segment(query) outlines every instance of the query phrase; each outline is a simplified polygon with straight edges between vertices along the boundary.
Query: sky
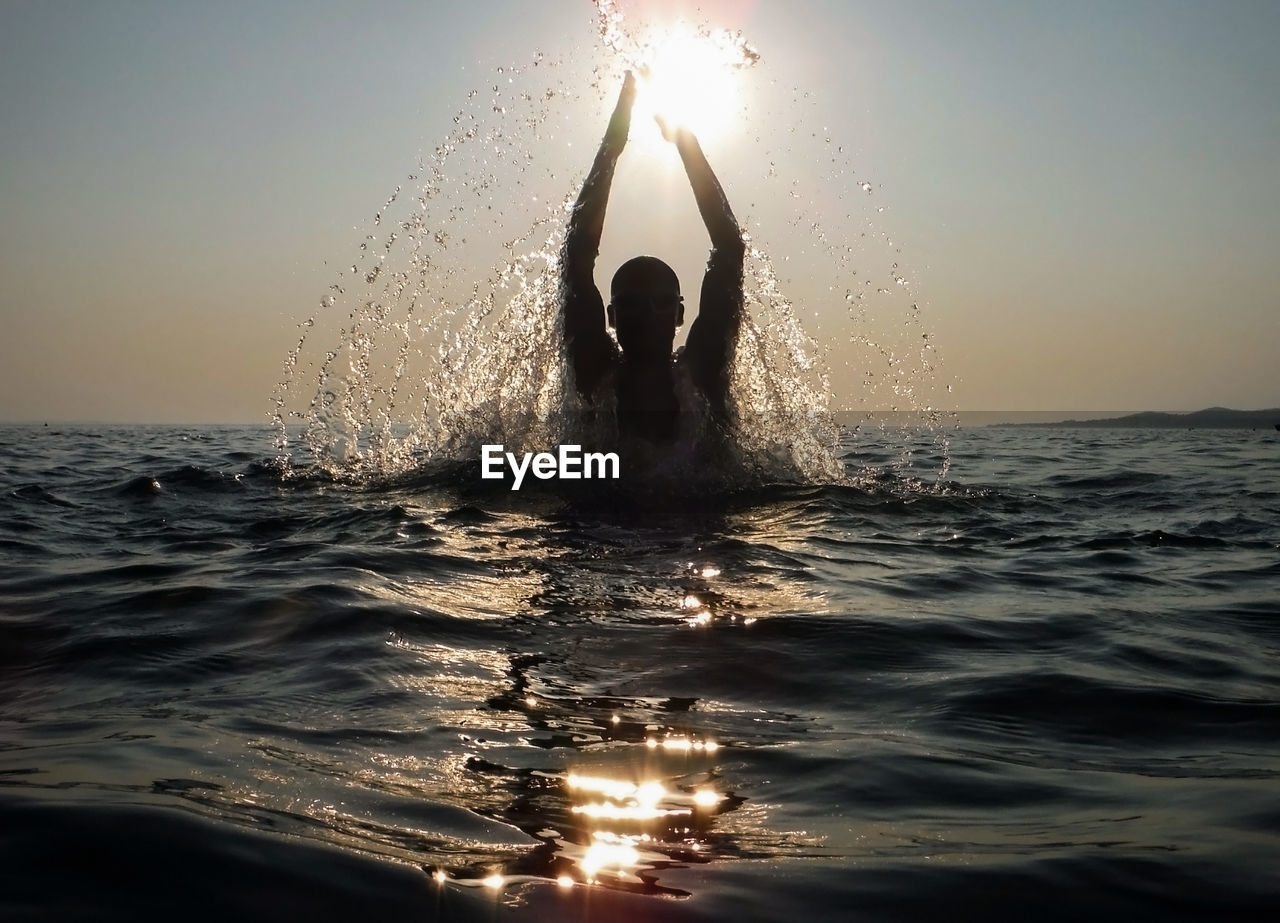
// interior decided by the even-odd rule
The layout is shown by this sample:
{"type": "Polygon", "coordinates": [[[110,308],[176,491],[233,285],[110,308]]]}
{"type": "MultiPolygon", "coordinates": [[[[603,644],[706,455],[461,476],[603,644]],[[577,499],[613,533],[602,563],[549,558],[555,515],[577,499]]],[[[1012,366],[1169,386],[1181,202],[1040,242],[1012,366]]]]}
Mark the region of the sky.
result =
{"type": "MultiPolygon", "coordinates": [[[[949,410],[1175,410],[1280,407],[1280,262],[1274,255],[1280,236],[1280,3],[1137,0],[927,2],[923,0],[709,0],[700,4],[619,0],[630,22],[674,16],[741,31],[762,59],[738,78],[734,124],[702,142],[744,226],[767,248],[789,297],[832,368],[833,406],[855,406],[862,385],[839,279],[808,259],[872,233],[839,269],[863,280],[898,262],[938,357],[949,410]]],[[[578,96],[555,110],[557,138],[542,162],[542,192],[553,198],[575,193],[606,121],[620,68],[600,44],[590,0],[435,2],[99,0],[2,0],[0,75],[0,420],[251,422],[264,420],[286,356],[380,205],[455,128],[452,117],[519,63],[525,83],[584,81],[578,96]],[[545,51],[544,76],[531,77],[527,61],[545,51]]],[[[597,279],[628,255],[666,244],[687,291],[695,290],[708,245],[680,176],[661,181],[640,146],[619,168],[597,279]]],[[[893,333],[904,307],[900,298],[871,320],[893,333]]]]}

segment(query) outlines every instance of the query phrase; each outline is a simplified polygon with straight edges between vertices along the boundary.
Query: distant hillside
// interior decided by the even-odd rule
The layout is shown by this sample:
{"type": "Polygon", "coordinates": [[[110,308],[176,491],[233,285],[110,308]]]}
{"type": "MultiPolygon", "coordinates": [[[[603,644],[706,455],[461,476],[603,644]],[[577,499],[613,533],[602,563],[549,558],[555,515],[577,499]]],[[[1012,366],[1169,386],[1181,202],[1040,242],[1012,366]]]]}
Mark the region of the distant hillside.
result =
{"type": "Polygon", "coordinates": [[[1280,423],[1280,408],[1246,411],[1216,407],[1188,413],[1142,412],[1122,416],[1097,419],[1069,420],[1053,423],[1003,424],[1027,426],[1122,428],[1190,428],[1221,429],[1244,428],[1271,429],[1280,423]]]}

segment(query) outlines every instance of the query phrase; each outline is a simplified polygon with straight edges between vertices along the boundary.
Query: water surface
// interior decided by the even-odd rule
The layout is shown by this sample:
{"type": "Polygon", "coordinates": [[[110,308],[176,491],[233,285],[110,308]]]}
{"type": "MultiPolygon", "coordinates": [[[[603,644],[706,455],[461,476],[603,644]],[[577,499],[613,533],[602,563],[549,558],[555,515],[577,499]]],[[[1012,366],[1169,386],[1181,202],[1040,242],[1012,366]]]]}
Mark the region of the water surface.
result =
{"type": "MultiPolygon", "coordinates": [[[[952,436],[947,480],[918,479],[900,465],[908,438],[895,431],[846,433],[842,484],[772,487],[675,500],[592,489],[508,491],[455,471],[352,486],[321,476],[284,479],[267,458],[272,435],[260,428],[11,426],[0,429],[0,915],[7,919],[367,917],[522,919],[918,918],[944,912],[983,917],[1118,918],[1154,909],[1174,919],[1264,918],[1280,905],[1280,784],[1280,482],[1277,434],[1246,431],[963,429],[952,436]]],[[[920,436],[916,461],[937,447],[920,436]]]]}

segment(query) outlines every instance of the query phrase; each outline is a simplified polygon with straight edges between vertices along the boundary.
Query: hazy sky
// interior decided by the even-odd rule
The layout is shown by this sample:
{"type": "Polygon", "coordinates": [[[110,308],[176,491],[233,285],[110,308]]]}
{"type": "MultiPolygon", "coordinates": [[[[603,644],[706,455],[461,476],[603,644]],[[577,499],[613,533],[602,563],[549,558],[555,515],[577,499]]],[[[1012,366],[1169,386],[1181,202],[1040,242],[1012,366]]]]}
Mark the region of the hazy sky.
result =
{"type": "MultiPolygon", "coordinates": [[[[1179,409],[1280,406],[1280,175],[1280,2],[1160,0],[924,2],[920,0],[723,0],[691,5],[690,18],[742,30],[763,59],[741,82],[750,124],[705,145],[736,209],[777,261],[808,246],[798,229],[771,220],[794,182],[802,191],[815,171],[814,144],[839,146],[852,174],[873,184],[878,227],[888,229],[941,356],[956,409],[1179,409]],[[823,137],[806,144],[759,135],[793,130],[798,121],[823,137]],[[750,157],[763,148],[779,153],[772,180],[750,157]]],[[[589,0],[434,2],[97,0],[0,3],[0,420],[261,421],[288,350],[360,236],[354,230],[446,135],[469,90],[491,86],[498,66],[528,61],[537,50],[568,60],[556,79],[600,64],[612,79],[589,0]]],[[[580,122],[566,128],[562,163],[549,165],[568,195],[585,170],[611,100],[584,87],[580,122]]],[[[637,228],[665,197],[636,193],[634,181],[611,210],[601,267],[646,246],[637,228]]],[[[797,269],[779,271],[819,342],[840,324],[797,255],[797,269]]],[[[677,268],[692,291],[707,246],[685,186],[672,219],[695,224],[677,268]]],[[[829,238],[864,227],[802,200],[829,238]]],[[[852,404],[858,371],[842,369],[832,341],[836,404],[852,404]]],[[[682,4],[633,1],[622,10],[673,10],[682,4]]]]}

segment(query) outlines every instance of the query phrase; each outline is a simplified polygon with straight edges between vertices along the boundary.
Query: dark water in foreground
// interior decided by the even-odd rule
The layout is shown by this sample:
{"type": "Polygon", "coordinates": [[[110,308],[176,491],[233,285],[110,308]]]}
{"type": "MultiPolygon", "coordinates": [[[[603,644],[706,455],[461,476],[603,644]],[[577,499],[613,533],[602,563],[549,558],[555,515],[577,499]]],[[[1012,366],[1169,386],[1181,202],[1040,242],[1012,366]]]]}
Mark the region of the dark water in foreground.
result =
{"type": "Polygon", "coordinates": [[[1100,918],[1275,919],[1280,903],[1280,445],[1276,433],[977,429],[955,433],[949,482],[924,488],[894,473],[894,440],[862,435],[846,460],[860,486],[781,488],[675,504],[616,504],[430,477],[367,488],[281,479],[261,464],[270,436],[260,429],[3,427],[0,443],[0,919],[749,919],[1100,918]]]}

